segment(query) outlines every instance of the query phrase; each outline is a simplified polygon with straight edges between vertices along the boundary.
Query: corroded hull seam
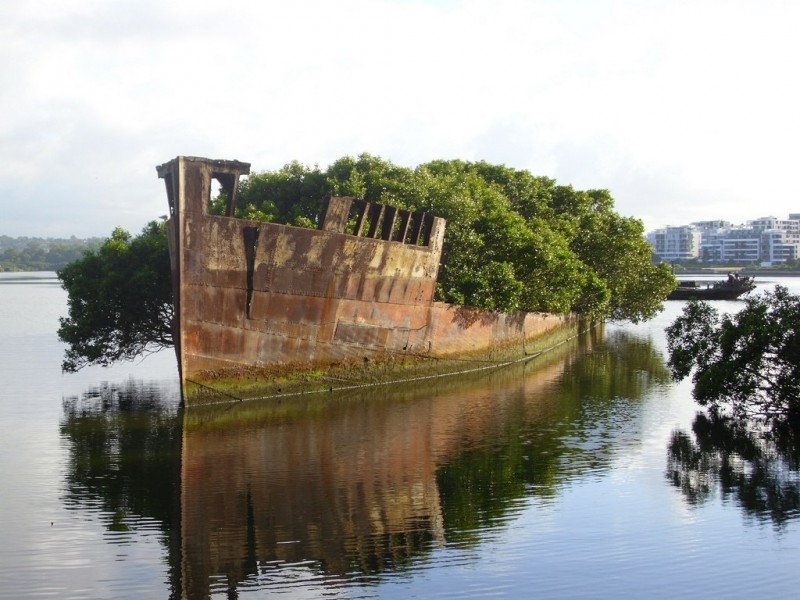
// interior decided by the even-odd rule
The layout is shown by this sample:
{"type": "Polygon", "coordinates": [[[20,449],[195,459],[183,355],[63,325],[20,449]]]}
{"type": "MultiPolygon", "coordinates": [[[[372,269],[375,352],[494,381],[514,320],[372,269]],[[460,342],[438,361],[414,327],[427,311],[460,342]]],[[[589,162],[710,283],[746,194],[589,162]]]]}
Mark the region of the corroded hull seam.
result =
{"type": "Polygon", "coordinates": [[[352,198],[330,198],[318,230],[240,219],[233,216],[239,178],[249,172],[249,163],[180,156],[156,169],[165,181],[171,214],[168,224],[176,320],[174,339],[185,404],[269,397],[403,381],[492,368],[531,358],[577,333],[582,328],[576,316],[526,313],[495,313],[433,301],[446,221],[426,213],[413,213],[352,198]],[[209,214],[213,179],[218,180],[228,199],[227,216],[209,214]]]}

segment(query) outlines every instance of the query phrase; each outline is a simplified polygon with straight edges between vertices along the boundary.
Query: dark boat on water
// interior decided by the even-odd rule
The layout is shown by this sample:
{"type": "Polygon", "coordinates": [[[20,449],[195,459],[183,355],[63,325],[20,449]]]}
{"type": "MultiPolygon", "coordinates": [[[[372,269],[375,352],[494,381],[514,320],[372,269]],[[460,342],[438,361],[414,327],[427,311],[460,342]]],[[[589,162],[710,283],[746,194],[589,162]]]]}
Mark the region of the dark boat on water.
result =
{"type": "Polygon", "coordinates": [[[755,288],[754,277],[742,276],[735,274],[729,274],[727,279],[719,281],[707,282],[700,282],[692,280],[680,281],[678,286],[668,296],[667,300],[689,300],[693,299],[706,300],[734,300],[751,291],[755,288]]]}

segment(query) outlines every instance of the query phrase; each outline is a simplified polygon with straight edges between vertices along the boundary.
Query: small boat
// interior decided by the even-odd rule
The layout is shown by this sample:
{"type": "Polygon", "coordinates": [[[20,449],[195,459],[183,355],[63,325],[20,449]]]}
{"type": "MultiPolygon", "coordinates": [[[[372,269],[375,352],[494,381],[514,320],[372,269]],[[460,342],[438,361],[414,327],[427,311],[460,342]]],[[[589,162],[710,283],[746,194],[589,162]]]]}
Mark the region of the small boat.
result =
{"type": "Polygon", "coordinates": [[[734,300],[756,288],[753,277],[729,274],[727,279],[718,281],[702,282],[691,280],[682,280],[676,288],[668,296],[667,300],[689,300],[693,299],[706,300],[734,300]]]}

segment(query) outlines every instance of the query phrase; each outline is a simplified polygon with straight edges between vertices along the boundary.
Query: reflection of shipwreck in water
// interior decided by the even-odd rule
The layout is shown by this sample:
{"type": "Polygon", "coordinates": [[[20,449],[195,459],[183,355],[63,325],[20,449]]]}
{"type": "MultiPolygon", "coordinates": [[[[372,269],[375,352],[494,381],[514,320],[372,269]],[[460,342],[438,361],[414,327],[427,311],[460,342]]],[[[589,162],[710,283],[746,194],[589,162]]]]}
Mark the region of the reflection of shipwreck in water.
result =
{"type": "Polygon", "coordinates": [[[611,333],[608,337],[599,328],[527,363],[481,375],[436,379],[423,385],[299,397],[290,402],[268,401],[178,409],[172,386],[133,383],[104,387],[65,403],[60,432],[67,451],[63,503],[79,520],[104,523],[111,549],[140,538],[152,547],[154,524],[159,524],[167,550],[172,598],[204,598],[273,591],[286,593],[304,586],[320,591],[314,597],[343,595],[346,584],[365,585],[396,573],[404,574],[496,539],[492,532],[517,522],[515,515],[533,499],[548,500],[573,487],[581,476],[598,477],[619,460],[620,453],[641,444],[641,401],[669,380],[669,372],[650,338],[611,333]],[[131,529],[120,539],[120,524],[131,529]]]}
{"type": "MultiPolygon", "coordinates": [[[[471,456],[469,451],[504,442],[509,427],[516,432],[521,416],[534,422],[565,409],[552,391],[565,371],[593,343],[589,336],[537,359],[534,370],[523,364],[482,377],[440,380],[430,385],[394,389],[386,402],[367,389],[355,395],[309,396],[290,402],[258,402],[206,407],[184,412],[181,469],[181,586],[185,598],[208,598],[210,587],[234,589],[247,585],[279,588],[292,578],[326,587],[342,581],[404,571],[435,550],[462,539],[463,515],[479,513],[470,497],[459,496],[450,480],[443,487],[441,470],[449,463],[479,461],[468,472],[474,478],[458,479],[457,488],[479,493],[482,508],[495,501],[500,506],[512,506],[515,494],[534,487],[541,496],[556,492],[551,476],[562,452],[550,446],[558,441],[550,437],[538,461],[519,457],[518,464],[531,467],[525,485],[513,485],[490,476],[492,482],[473,479],[489,468],[485,461],[471,456]]],[[[517,478],[508,451],[489,450],[500,458],[503,477],[517,478]]],[[[531,446],[523,446],[534,457],[539,455],[531,446]]],[[[505,514],[500,508],[491,515],[505,514]]]]}
{"type": "Polygon", "coordinates": [[[181,156],[157,168],[159,176],[165,180],[170,208],[169,230],[176,320],[175,337],[184,401],[199,396],[191,382],[208,382],[210,377],[244,368],[280,368],[283,373],[311,367],[321,369],[398,360],[409,361],[449,359],[480,355],[493,357],[576,323],[572,317],[529,313],[493,313],[433,301],[446,221],[425,213],[414,213],[350,198],[330,198],[318,230],[233,218],[238,180],[250,171],[248,163],[181,156]],[[209,209],[212,179],[219,181],[229,200],[226,216],[211,215],[209,209]]]}

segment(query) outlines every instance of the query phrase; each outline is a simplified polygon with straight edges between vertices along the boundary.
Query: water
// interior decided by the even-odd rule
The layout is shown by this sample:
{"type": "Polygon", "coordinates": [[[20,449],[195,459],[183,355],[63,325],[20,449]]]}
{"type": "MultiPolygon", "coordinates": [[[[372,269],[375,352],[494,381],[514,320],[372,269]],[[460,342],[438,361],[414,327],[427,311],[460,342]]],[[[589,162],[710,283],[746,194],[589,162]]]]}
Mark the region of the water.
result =
{"type": "MultiPolygon", "coordinates": [[[[478,377],[446,379],[418,387],[382,388],[368,393],[180,410],[174,354],[164,351],[143,361],[66,375],[59,370],[63,349],[55,334],[67,299],[52,274],[0,274],[0,422],[3,426],[0,469],[0,598],[203,598],[280,596],[290,598],[555,598],[794,597],[800,583],[800,485],[796,461],[759,463],[708,451],[699,462],[683,465],[667,451],[677,429],[688,444],[697,443],[691,429],[696,412],[688,383],[672,383],[666,369],[663,329],[678,313],[683,303],[670,303],[656,320],[640,325],[609,326],[536,362],[478,377]]],[[[800,294],[800,278],[780,281],[800,294]]],[[[738,303],[718,303],[726,311],[738,303]]]]}

